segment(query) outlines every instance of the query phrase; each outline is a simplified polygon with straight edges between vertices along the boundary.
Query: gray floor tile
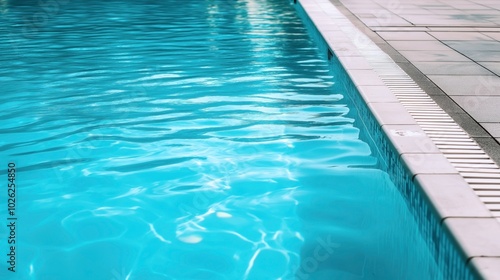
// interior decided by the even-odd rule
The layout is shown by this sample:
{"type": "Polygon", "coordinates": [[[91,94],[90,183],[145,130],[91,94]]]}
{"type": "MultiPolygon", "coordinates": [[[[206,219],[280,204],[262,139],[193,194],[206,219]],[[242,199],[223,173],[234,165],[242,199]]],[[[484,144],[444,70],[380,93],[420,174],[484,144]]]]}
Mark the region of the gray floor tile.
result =
{"type": "Polygon", "coordinates": [[[447,51],[451,50],[449,47],[442,43],[436,40],[434,41],[422,41],[417,44],[415,42],[411,41],[388,41],[389,44],[397,50],[405,51],[406,50],[424,50],[443,51],[447,51]]]}
{"type": "Polygon", "coordinates": [[[459,10],[461,10],[462,14],[475,13],[477,13],[482,10],[485,10],[486,7],[484,5],[476,4],[471,2],[463,4],[459,2],[462,2],[460,1],[453,1],[455,2],[450,2],[450,6],[459,10]],[[470,11],[473,10],[475,11],[470,11]]]}
{"type": "Polygon", "coordinates": [[[458,26],[467,27],[472,26],[479,27],[484,26],[482,27],[490,26],[493,24],[492,23],[486,20],[480,21],[466,20],[454,19],[448,19],[440,17],[439,18],[431,19],[419,18],[415,18],[411,20],[407,20],[409,21],[415,25],[422,26],[447,26],[445,27],[454,26],[452,27],[458,26]]]}
{"type": "Polygon", "coordinates": [[[402,18],[392,15],[387,17],[367,18],[361,18],[361,22],[362,21],[368,26],[386,26],[390,25],[399,26],[411,26],[411,23],[407,21],[402,18]]]}
{"type": "Polygon", "coordinates": [[[455,40],[459,41],[472,40],[494,40],[494,39],[480,33],[476,32],[430,32],[428,33],[439,40],[455,40]]]}
{"type": "Polygon", "coordinates": [[[479,76],[437,75],[430,75],[429,78],[446,93],[451,96],[463,95],[470,96],[476,96],[476,98],[486,98],[489,96],[493,96],[500,97],[500,78],[496,76],[479,76]]]}
{"type": "Polygon", "coordinates": [[[424,26],[416,27],[418,26],[400,26],[402,27],[396,26],[389,26],[385,27],[376,27],[370,28],[373,30],[371,31],[382,32],[402,32],[406,31],[411,32],[416,32],[418,31],[425,32],[429,31],[429,28],[424,26]]]}
{"type": "Polygon", "coordinates": [[[450,9],[445,9],[433,10],[429,11],[433,14],[440,15],[454,15],[460,17],[458,18],[469,17],[475,17],[480,16],[481,19],[487,19],[491,18],[489,16],[495,15],[499,12],[491,9],[485,10],[478,10],[470,11],[468,14],[464,15],[463,11],[459,9],[453,8],[450,9]]]}
{"type": "Polygon", "coordinates": [[[496,122],[494,123],[481,123],[481,126],[483,126],[483,128],[487,130],[489,134],[490,134],[494,137],[500,138],[500,122],[496,122]]]}
{"type": "Polygon", "coordinates": [[[500,77],[500,62],[480,62],[481,65],[497,75],[499,75],[500,77]]]}
{"type": "Polygon", "coordinates": [[[428,32],[478,32],[476,29],[479,27],[458,27],[456,26],[452,27],[448,27],[430,26],[432,27],[428,27],[428,32]]]}
{"type": "Polygon", "coordinates": [[[426,3],[423,1],[420,1],[425,3],[422,3],[418,4],[418,7],[421,9],[432,10],[436,10],[451,9],[450,5],[448,5],[444,3],[435,3],[437,2],[432,3],[428,2],[426,3]]]}
{"type": "Polygon", "coordinates": [[[466,111],[477,121],[481,123],[484,122],[497,122],[500,118],[500,110],[497,108],[500,108],[500,96],[452,96],[453,100],[466,111]]]}
{"type": "Polygon", "coordinates": [[[479,62],[500,62],[500,51],[485,51],[469,50],[467,51],[463,51],[462,53],[466,56],[472,60],[479,62]]]}
{"type": "Polygon", "coordinates": [[[417,61],[471,61],[471,60],[457,52],[452,50],[448,51],[438,51],[440,52],[432,51],[400,51],[401,54],[407,58],[410,62],[417,61]]]}
{"type": "Polygon", "coordinates": [[[498,32],[482,32],[481,34],[485,35],[489,37],[498,41],[500,41],[500,33],[498,32]]]}
{"type": "Polygon", "coordinates": [[[452,8],[447,7],[446,9],[431,9],[430,12],[431,13],[435,15],[455,15],[459,13],[459,10],[452,8]]]}
{"type": "Polygon", "coordinates": [[[434,75],[438,74],[449,75],[493,75],[492,73],[480,65],[476,63],[472,62],[414,62],[414,65],[422,72],[427,75],[434,75]]]}
{"type": "Polygon", "coordinates": [[[467,41],[449,40],[445,40],[447,41],[443,41],[443,43],[456,50],[461,51],[470,51],[468,50],[477,51],[500,51],[500,42],[496,41],[488,40],[471,40],[467,41]]]}
{"type": "Polygon", "coordinates": [[[384,40],[391,41],[432,41],[436,39],[425,32],[378,32],[378,36],[379,34],[384,40]]]}

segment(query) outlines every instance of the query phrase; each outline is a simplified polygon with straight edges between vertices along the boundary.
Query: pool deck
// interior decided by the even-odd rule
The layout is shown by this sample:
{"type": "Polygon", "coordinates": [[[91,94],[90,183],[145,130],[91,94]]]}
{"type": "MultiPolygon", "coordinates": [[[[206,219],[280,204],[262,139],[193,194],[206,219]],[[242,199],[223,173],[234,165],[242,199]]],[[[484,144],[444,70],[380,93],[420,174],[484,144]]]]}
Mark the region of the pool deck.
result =
{"type": "Polygon", "coordinates": [[[498,166],[500,159],[500,67],[500,3],[496,0],[324,0],[298,0],[336,57],[345,69],[411,177],[420,193],[429,201],[439,220],[442,230],[449,232],[461,251],[467,264],[483,279],[500,279],[500,170],[498,166]]]}

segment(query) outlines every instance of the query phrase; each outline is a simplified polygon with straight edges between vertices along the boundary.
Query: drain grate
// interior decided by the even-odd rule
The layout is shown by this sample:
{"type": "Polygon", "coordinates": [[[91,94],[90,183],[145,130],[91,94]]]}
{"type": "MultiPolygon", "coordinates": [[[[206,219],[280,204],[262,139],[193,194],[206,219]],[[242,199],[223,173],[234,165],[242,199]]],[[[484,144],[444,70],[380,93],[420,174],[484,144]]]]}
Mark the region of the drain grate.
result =
{"type": "Polygon", "coordinates": [[[500,168],[459,125],[442,109],[395,63],[389,63],[385,60],[381,61],[365,56],[371,65],[383,81],[417,122],[423,130],[461,175],[496,218],[500,221],[500,168]]]}

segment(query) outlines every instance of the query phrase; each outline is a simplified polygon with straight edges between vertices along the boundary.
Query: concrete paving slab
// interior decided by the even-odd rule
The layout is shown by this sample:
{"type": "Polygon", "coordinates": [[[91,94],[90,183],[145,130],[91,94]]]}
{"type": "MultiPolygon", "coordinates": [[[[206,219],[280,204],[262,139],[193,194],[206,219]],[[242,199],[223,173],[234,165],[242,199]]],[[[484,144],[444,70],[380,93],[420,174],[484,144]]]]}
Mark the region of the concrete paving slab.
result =
{"type": "Polygon", "coordinates": [[[414,43],[416,42],[410,41],[388,41],[389,44],[399,51],[417,50],[421,50],[425,51],[429,50],[436,51],[450,51],[451,49],[440,41],[435,40],[433,41],[422,41],[417,44],[414,43]]]}
{"type": "Polygon", "coordinates": [[[428,34],[439,40],[454,40],[458,41],[475,40],[484,40],[482,41],[494,40],[494,39],[486,35],[480,33],[474,32],[429,32],[428,34]]]}
{"type": "MultiPolygon", "coordinates": [[[[404,41],[402,40],[409,41],[432,41],[436,40],[434,37],[425,32],[378,32],[378,33],[384,40],[389,41],[404,41]]],[[[483,36],[490,39],[490,40],[494,40],[493,39],[486,36],[483,36]]]]}
{"type": "MultiPolygon", "coordinates": [[[[463,11],[455,9],[439,9],[437,10],[433,10],[429,11],[433,14],[442,15],[458,15],[463,14],[463,11]]],[[[484,15],[496,14],[496,11],[491,11],[491,8],[490,10],[485,10],[477,11],[477,10],[470,13],[484,15]]]]}
{"type": "Polygon", "coordinates": [[[395,32],[409,31],[413,32],[420,31],[427,31],[431,30],[427,27],[421,26],[422,27],[408,26],[401,26],[397,27],[393,26],[381,26],[377,27],[372,27],[371,29],[374,31],[397,31],[395,32]]]}
{"type": "Polygon", "coordinates": [[[500,51],[484,51],[470,50],[466,50],[468,51],[463,51],[463,54],[468,57],[472,60],[479,62],[500,62],[500,51]]]}
{"type": "Polygon", "coordinates": [[[420,51],[412,50],[410,51],[400,51],[400,53],[410,61],[431,61],[429,62],[436,61],[471,61],[470,59],[463,55],[453,50],[442,51],[436,52],[438,51],[426,51],[422,50],[420,51]]]}
{"type": "Polygon", "coordinates": [[[498,32],[482,32],[481,34],[485,35],[495,40],[500,41],[500,33],[498,32]]]}
{"type": "Polygon", "coordinates": [[[368,26],[383,26],[387,23],[385,22],[389,22],[393,25],[404,26],[409,26],[413,25],[409,22],[399,17],[392,15],[390,16],[385,17],[369,18],[359,18],[368,26]]]}
{"type": "Polygon", "coordinates": [[[494,75],[490,71],[478,64],[474,62],[420,62],[416,61],[414,64],[421,72],[427,75],[464,75],[494,75]]]}
{"type": "Polygon", "coordinates": [[[466,51],[480,51],[478,52],[487,51],[500,51],[500,42],[496,41],[488,40],[469,40],[465,41],[461,40],[445,40],[447,41],[443,41],[443,43],[456,50],[461,52],[466,51]]]}
{"type": "MultiPolygon", "coordinates": [[[[478,28],[480,27],[465,27],[455,26],[451,27],[429,26],[428,29],[429,32],[478,32],[478,28]]],[[[486,28],[487,30],[485,31],[491,31],[492,33],[492,29],[490,28],[486,28]]]]}
{"type": "MultiPolygon", "coordinates": [[[[451,6],[459,10],[462,10],[462,12],[468,11],[469,12],[476,12],[476,13],[486,9],[487,8],[483,5],[475,4],[471,2],[463,4],[450,2],[450,6],[451,6]],[[470,11],[472,10],[480,10],[478,11],[470,11]]],[[[457,2],[459,2],[458,0],[457,2]]]]}
{"type": "Polygon", "coordinates": [[[500,118],[500,110],[497,108],[500,108],[500,96],[461,96],[450,96],[453,100],[479,123],[488,122],[497,122],[500,118]]]}
{"type": "Polygon", "coordinates": [[[485,129],[494,137],[500,138],[500,122],[491,123],[487,123],[483,122],[482,124],[481,122],[481,126],[485,129]]]}
{"type": "Polygon", "coordinates": [[[480,62],[481,65],[497,75],[498,76],[500,76],[500,62],[480,62]]]}
{"type": "Polygon", "coordinates": [[[465,95],[472,97],[474,96],[478,99],[487,96],[500,96],[500,79],[496,76],[478,76],[462,75],[464,76],[456,75],[428,75],[429,78],[439,87],[450,96],[465,95]]]}

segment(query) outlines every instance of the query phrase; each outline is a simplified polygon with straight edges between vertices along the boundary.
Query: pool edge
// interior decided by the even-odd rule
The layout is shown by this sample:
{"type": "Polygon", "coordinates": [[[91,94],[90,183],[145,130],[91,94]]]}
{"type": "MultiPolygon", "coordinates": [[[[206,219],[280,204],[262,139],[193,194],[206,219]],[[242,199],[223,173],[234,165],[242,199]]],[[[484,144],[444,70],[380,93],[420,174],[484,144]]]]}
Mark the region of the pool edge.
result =
{"type": "Polygon", "coordinates": [[[356,87],[396,152],[405,166],[415,184],[428,200],[440,220],[442,229],[450,234],[459,250],[463,253],[467,264],[482,279],[500,279],[491,277],[500,277],[500,225],[499,221],[480,199],[471,186],[436,145],[435,141],[428,136],[407,109],[394,94],[372,65],[374,61],[367,61],[368,54],[380,67],[390,69],[397,64],[371,40],[356,27],[328,0],[297,0],[300,4],[323,38],[330,49],[338,59],[356,87]],[[452,193],[447,189],[454,188],[452,193]]]}

